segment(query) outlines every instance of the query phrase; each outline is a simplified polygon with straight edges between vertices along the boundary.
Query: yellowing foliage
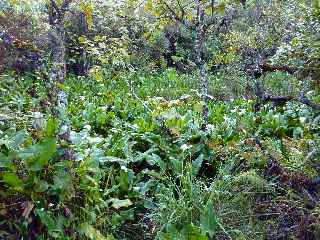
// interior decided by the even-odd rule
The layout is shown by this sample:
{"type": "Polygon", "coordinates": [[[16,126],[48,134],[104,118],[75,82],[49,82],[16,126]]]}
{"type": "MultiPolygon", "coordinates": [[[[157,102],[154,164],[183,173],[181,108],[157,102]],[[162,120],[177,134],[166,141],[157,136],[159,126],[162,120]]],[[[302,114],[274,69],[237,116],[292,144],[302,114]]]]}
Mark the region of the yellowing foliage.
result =
{"type": "Polygon", "coordinates": [[[94,10],[92,2],[81,2],[80,7],[81,11],[85,14],[85,18],[88,26],[90,28],[92,28],[93,24],[93,12],[94,10]]]}

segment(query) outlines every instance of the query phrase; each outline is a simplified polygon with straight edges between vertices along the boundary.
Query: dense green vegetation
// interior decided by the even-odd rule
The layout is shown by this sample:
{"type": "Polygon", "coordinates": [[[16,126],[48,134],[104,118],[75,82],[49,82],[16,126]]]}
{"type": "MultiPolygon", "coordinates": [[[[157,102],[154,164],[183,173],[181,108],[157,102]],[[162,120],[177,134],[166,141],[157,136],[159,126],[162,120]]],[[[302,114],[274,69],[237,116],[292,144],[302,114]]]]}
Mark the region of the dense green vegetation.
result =
{"type": "Polygon", "coordinates": [[[319,1],[213,1],[126,1],[120,2],[86,1],[8,1],[0,3],[0,80],[0,239],[88,239],[95,240],[128,239],[193,240],[220,239],[320,239],[320,167],[320,97],[319,93],[320,71],[320,9],[319,1]],[[208,19],[214,19],[212,27],[207,28],[208,19]]]}

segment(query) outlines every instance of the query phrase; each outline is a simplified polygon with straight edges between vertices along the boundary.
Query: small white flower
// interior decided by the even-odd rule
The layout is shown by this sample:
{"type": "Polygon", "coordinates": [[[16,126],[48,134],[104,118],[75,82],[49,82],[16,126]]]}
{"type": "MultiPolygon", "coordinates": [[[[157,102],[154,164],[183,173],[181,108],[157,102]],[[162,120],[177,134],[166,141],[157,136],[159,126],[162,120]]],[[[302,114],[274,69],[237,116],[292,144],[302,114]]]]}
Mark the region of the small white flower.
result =
{"type": "Polygon", "coordinates": [[[211,124],[209,124],[207,125],[207,129],[209,132],[213,132],[215,130],[215,126],[211,124]]]}
{"type": "Polygon", "coordinates": [[[142,188],[139,187],[133,187],[133,190],[137,192],[142,188]]]}
{"type": "Polygon", "coordinates": [[[181,151],[186,151],[189,147],[187,144],[183,144],[180,148],[183,150],[181,151]]]}
{"type": "Polygon", "coordinates": [[[33,116],[34,118],[38,118],[38,119],[42,117],[42,114],[39,112],[33,112],[33,116]]]}
{"type": "Polygon", "coordinates": [[[80,100],[83,101],[85,100],[85,96],[80,96],[80,100]]]}
{"type": "Polygon", "coordinates": [[[245,115],[246,111],[245,109],[240,109],[239,114],[241,115],[245,115]]]}
{"type": "Polygon", "coordinates": [[[121,166],[121,170],[125,171],[126,173],[128,170],[125,166],[121,166]]]}
{"type": "Polygon", "coordinates": [[[225,122],[230,122],[231,118],[230,119],[227,115],[223,115],[225,116],[223,117],[225,122]]]}
{"type": "Polygon", "coordinates": [[[180,102],[178,99],[177,100],[173,100],[169,103],[173,105],[178,105],[180,102]]]}
{"type": "Polygon", "coordinates": [[[307,118],[305,117],[299,117],[299,119],[302,125],[303,124],[305,123],[307,118]]]}
{"type": "Polygon", "coordinates": [[[88,140],[90,144],[97,144],[103,141],[103,138],[97,137],[88,137],[88,140]]]}
{"type": "Polygon", "coordinates": [[[90,154],[91,150],[92,149],[87,148],[84,150],[84,154],[87,156],[90,154]]]}
{"type": "Polygon", "coordinates": [[[92,130],[91,129],[91,126],[89,125],[85,125],[83,128],[88,131],[92,130]]]}

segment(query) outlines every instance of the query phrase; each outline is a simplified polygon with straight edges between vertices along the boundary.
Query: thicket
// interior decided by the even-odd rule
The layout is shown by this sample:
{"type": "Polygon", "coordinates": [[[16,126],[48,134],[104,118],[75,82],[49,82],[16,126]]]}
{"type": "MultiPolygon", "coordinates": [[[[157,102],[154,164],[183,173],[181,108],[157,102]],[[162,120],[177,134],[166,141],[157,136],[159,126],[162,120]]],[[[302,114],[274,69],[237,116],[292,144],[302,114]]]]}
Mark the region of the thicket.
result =
{"type": "Polygon", "coordinates": [[[0,5],[0,239],[180,239],[320,239],[319,173],[320,169],[320,87],[320,4],[318,0],[306,1],[276,1],[258,0],[236,1],[133,0],[121,1],[84,1],[78,0],[22,1],[4,0],[0,5]]]}

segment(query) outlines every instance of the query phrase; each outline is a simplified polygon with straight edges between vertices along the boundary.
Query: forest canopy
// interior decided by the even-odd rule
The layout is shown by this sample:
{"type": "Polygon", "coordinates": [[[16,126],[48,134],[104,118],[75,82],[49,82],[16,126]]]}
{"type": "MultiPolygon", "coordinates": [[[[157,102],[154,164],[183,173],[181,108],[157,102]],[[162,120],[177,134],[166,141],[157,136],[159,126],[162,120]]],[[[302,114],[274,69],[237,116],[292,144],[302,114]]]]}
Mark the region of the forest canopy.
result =
{"type": "Polygon", "coordinates": [[[224,239],[320,239],[320,0],[1,0],[0,5],[0,239],[110,240],[115,239],[203,240],[224,239]]]}

